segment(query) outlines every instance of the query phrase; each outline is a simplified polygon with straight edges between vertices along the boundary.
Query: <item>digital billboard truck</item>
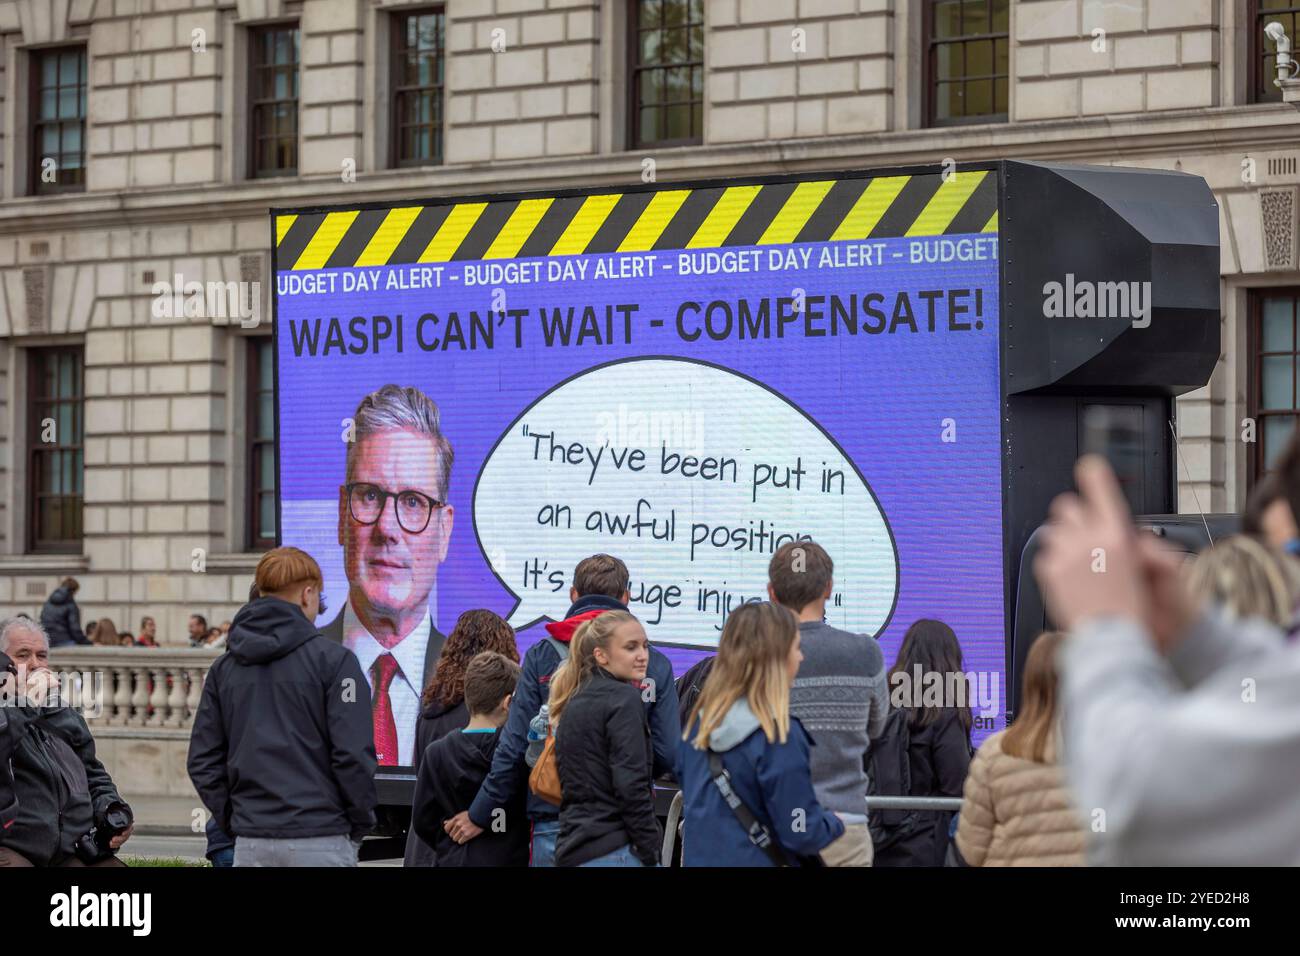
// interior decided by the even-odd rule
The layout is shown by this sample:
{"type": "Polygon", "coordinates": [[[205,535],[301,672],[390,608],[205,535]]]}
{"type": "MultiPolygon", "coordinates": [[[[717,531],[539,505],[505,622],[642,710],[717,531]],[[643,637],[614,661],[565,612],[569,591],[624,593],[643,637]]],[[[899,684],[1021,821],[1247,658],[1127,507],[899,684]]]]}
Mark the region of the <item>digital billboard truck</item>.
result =
{"type": "Polygon", "coordinates": [[[521,654],[565,613],[575,563],[596,551],[620,555],[631,569],[631,608],[679,674],[714,648],[729,609],[766,596],[767,562],[784,542],[814,538],[836,562],[828,623],[878,638],[891,662],[910,623],[932,617],[951,625],[962,645],[978,739],[1002,727],[1013,708],[1017,663],[1044,618],[1022,591],[1021,554],[1099,419],[1135,514],[1176,512],[1173,397],[1206,384],[1219,353],[1218,211],[1203,179],[1171,171],[1004,162],[566,190],[273,211],[279,541],[313,553],[324,571],[328,609],[321,631],[357,652],[374,693],[383,834],[398,848],[409,813],[420,696],[459,614],[491,608],[516,628],[521,654]]]}

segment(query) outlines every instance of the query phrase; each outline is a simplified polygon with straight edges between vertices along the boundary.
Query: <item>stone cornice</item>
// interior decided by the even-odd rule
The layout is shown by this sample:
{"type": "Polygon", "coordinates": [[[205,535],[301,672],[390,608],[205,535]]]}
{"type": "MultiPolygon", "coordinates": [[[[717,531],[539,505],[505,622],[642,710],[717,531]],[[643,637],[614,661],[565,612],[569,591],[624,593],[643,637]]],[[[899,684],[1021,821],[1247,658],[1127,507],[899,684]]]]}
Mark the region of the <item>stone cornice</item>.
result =
{"type": "Polygon", "coordinates": [[[83,573],[89,569],[89,559],[86,555],[63,554],[0,554],[0,575],[11,576],[45,577],[52,575],[64,575],[68,573],[83,573]]]}
{"type": "Polygon", "coordinates": [[[625,152],[363,173],[346,186],[333,177],[297,178],[57,196],[21,197],[0,201],[0,233],[46,233],[58,230],[257,218],[272,208],[433,198],[469,194],[583,186],[618,186],[639,181],[643,156],[655,158],[659,182],[718,177],[939,163],[948,157],[960,162],[1011,158],[1087,162],[1224,151],[1241,152],[1300,148],[1300,111],[1279,105],[1258,105],[1124,116],[902,131],[876,134],[706,146],[643,152],[625,152]]]}

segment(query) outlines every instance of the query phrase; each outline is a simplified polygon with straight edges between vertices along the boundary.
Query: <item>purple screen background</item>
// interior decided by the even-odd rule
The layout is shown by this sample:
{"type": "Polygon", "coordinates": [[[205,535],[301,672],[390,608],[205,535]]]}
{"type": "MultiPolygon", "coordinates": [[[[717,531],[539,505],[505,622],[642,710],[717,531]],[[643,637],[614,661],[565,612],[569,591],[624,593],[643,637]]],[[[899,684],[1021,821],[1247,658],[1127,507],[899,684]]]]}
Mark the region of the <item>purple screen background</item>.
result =
{"type": "MultiPolygon", "coordinates": [[[[900,564],[896,611],[878,638],[891,665],[906,628],[920,617],[936,617],[953,627],[963,647],[965,669],[998,675],[998,712],[993,729],[1003,727],[1006,697],[1002,546],[997,260],[912,266],[903,259],[873,267],[682,277],[670,272],[643,279],[506,286],[509,308],[637,302],[632,344],[544,347],[532,312],[525,321],[524,349],[516,349],[504,326],[495,349],[428,353],[414,347],[414,322],[423,312],[488,311],[492,289],[444,281],[461,264],[448,262],[441,290],[392,291],[277,296],[280,481],[282,542],[305,547],[323,561],[342,566],[331,517],[328,528],[306,527],[292,503],[337,498],[346,456],[340,425],[366,393],[388,382],[417,385],[439,403],[445,432],[456,452],[449,499],[457,510],[447,558],[439,574],[436,625],[445,635],[463,610],[485,606],[507,617],[516,602],[492,572],[472,530],[472,497],[477,471],[502,432],[522,411],[560,381],[587,369],[627,356],[665,355],[704,360],[749,375],[794,403],[836,440],[870,485],[892,529],[900,564]],[[789,296],[794,287],[815,295],[881,292],[890,304],[897,289],[910,291],[921,332],[812,338],[795,333],[782,339],[684,342],[673,329],[681,301],[789,296]],[[406,351],[398,355],[389,340],[380,354],[294,357],[289,321],[397,314],[405,316],[406,351]],[[925,307],[917,290],[983,289],[982,330],[925,331],[925,307]],[[956,441],[941,441],[946,418],[956,425],[956,441]]],[[[709,652],[672,647],[651,629],[650,636],[672,661],[677,675],[709,652]]],[[[521,654],[544,634],[540,623],[518,633],[521,654]]],[[[567,611],[567,583],[551,614],[558,619],[567,611]]],[[[889,239],[888,252],[906,251],[909,239],[889,239]]],[[[618,551],[618,539],[603,544],[593,537],[593,550],[618,551]]],[[[741,585],[744,593],[761,593],[765,580],[741,585]]],[[[333,615],[341,603],[341,590],[328,591],[333,615]]],[[[824,242],[779,248],[814,248],[814,263],[824,242]]],[[[658,261],[676,263],[677,252],[663,252],[658,261]]],[[[976,729],[977,742],[991,729],[976,729]]]]}

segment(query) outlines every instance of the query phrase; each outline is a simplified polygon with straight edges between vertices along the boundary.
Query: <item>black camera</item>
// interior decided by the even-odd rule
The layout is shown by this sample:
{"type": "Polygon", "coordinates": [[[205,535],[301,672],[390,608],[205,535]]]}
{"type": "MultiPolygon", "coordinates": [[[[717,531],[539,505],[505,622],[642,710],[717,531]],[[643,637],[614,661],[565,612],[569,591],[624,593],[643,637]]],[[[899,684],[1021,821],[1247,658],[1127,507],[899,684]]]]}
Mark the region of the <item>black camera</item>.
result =
{"type": "Polygon", "coordinates": [[[111,840],[129,828],[133,819],[130,809],[125,804],[118,802],[109,805],[105,810],[102,821],[77,840],[74,848],[76,856],[85,864],[92,864],[108,857],[114,852],[110,845],[111,840]]]}
{"type": "Polygon", "coordinates": [[[17,669],[12,660],[6,653],[0,651],[0,673],[7,672],[17,677],[17,669]]]}

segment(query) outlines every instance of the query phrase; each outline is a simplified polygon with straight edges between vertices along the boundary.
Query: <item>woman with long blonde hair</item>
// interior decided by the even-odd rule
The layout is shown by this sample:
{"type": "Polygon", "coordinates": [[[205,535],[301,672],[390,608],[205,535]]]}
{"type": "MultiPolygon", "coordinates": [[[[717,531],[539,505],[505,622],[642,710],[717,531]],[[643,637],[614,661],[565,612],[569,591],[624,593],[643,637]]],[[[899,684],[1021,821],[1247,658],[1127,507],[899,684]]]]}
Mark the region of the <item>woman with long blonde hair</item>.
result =
{"type": "Polygon", "coordinates": [[[843,834],[844,822],[818,804],[811,778],[809,737],[789,711],[790,689],[802,658],[797,620],[789,610],[774,603],[745,603],[728,614],[715,662],[686,721],[685,743],[679,748],[677,774],[684,798],[683,866],[783,866],[820,862],[819,852],[843,834]]]}
{"type": "Polygon", "coordinates": [[[628,611],[609,610],[581,624],[571,640],[569,656],[550,681],[549,714],[555,733],[555,754],[562,793],[555,861],[558,866],[657,866],[661,840],[653,802],[653,748],[642,696],[649,660],[649,648],[643,625],[628,611]]]}
{"type": "Polygon", "coordinates": [[[1284,631],[1290,631],[1296,619],[1296,611],[1300,601],[1300,561],[1290,554],[1272,550],[1253,537],[1239,534],[1220,540],[1202,551],[1184,567],[1188,586],[1196,599],[1214,603],[1234,619],[1261,617],[1284,631]]]}
{"type": "Polygon", "coordinates": [[[1057,762],[1059,751],[1058,677],[1055,662],[1064,634],[1050,631],[1037,637],[1026,658],[1022,704],[1012,726],[986,739],[969,767],[955,841],[963,860],[971,866],[1078,866],[1084,864],[1085,832],[1064,783],[1063,774],[1057,762]]]}

